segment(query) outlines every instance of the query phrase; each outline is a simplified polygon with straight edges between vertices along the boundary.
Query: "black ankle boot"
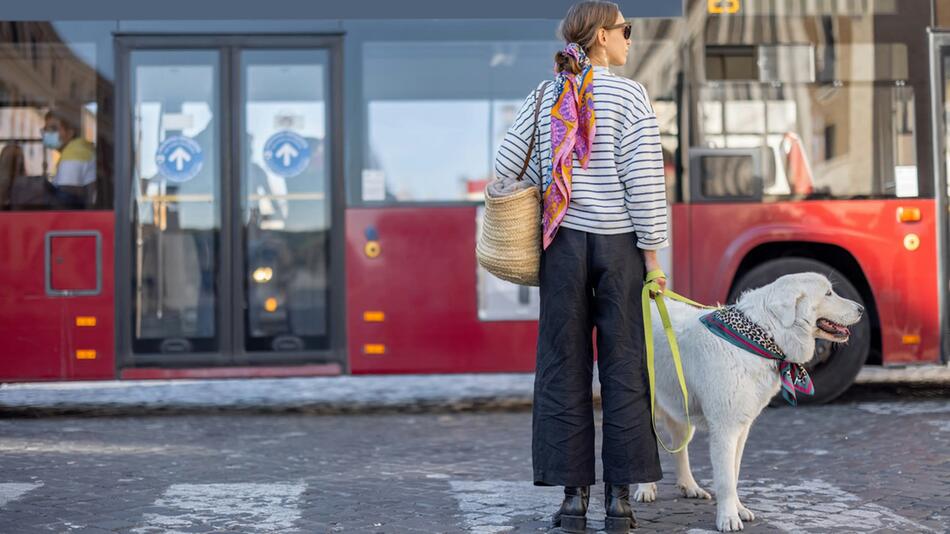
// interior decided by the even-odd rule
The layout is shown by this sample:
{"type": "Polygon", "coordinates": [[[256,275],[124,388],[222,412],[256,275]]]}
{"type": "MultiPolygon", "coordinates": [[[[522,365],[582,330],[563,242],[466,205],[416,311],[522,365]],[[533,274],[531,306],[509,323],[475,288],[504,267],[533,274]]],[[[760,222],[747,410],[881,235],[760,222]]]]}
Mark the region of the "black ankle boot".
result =
{"type": "Polygon", "coordinates": [[[552,522],[552,527],[560,527],[563,532],[572,533],[582,533],[586,532],[586,517],[589,501],[589,486],[574,487],[568,486],[564,488],[564,499],[559,510],[554,514],[552,522]]]}
{"type": "Polygon", "coordinates": [[[609,483],[605,485],[605,505],[606,509],[605,530],[606,534],[627,534],[629,530],[637,528],[637,526],[629,499],[629,485],[613,485],[609,483]]]}

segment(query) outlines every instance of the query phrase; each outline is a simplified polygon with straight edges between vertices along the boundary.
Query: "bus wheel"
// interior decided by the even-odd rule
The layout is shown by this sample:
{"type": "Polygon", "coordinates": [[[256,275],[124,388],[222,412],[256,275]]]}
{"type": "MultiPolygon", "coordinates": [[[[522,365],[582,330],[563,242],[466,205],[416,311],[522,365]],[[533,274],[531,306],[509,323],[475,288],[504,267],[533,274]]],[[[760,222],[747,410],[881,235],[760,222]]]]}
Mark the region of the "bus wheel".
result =
{"type": "MultiPolygon", "coordinates": [[[[866,312],[859,322],[851,327],[851,338],[846,344],[836,344],[822,340],[817,340],[815,358],[806,366],[815,386],[814,396],[799,395],[798,400],[804,404],[818,404],[830,401],[842,394],[852,383],[868,357],[870,346],[870,321],[866,312]]],[[[767,285],[782,275],[805,272],[816,272],[828,276],[836,292],[843,297],[854,301],[867,308],[856,288],[845,276],[827,264],[812,259],[793,257],[787,257],[766,262],[755,267],[745,274],[735,285],[730,293],[728,302],[733,303],[743,291],[767,285]]]]}

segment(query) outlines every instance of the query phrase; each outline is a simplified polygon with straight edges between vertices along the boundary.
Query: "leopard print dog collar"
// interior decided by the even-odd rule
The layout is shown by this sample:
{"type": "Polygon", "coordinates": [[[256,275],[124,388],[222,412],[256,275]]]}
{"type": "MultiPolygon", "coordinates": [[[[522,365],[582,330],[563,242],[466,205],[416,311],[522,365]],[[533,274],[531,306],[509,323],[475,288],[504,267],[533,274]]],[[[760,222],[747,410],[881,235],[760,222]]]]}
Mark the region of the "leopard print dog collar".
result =
{"type": "Polygon", "coordinates": [[[807,372],[801,365],[786,361],[786,356],[771,336],[761,327],[756,324],[732,305],[717,310],[701,317],[700,321],[715,335],[747,351],[767,359],[779,361],[779,373],[782,385],[782,395],[792,406],[797,405],[797,393],[814,395],[814,386],[807,372]]]}

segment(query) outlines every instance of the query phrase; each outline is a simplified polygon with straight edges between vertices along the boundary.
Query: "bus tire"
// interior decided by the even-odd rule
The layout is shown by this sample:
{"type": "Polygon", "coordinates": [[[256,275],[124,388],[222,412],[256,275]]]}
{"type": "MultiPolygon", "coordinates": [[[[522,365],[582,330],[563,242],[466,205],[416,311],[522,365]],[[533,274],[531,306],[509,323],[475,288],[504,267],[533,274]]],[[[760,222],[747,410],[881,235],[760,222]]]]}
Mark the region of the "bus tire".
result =
{"type": "MultiPolygon", "coordinates": [[[[822,340],[817,341],[815,358],[806,366],[815,386],[814,396],[798,395],[798,401],[803,404],[819,404],[831,401],[848,389],[868,358],[871,342],[870,320],[866,312],[859,322],[850,327],[851,333],[849,341],[845,344],[835,344],[822,340]]],[[[733,287],[729,296],[728,302],[733,303],[743,291],[767,285],[783,275],[806,272],[816,272],[826,275],[832,282],[835,290],[840,296],[854,301],[867,308],[860,294],[852,283],[836,269],[820,261],[798,257],[786,257],[764,262],[745,273],[733,287]]]]}

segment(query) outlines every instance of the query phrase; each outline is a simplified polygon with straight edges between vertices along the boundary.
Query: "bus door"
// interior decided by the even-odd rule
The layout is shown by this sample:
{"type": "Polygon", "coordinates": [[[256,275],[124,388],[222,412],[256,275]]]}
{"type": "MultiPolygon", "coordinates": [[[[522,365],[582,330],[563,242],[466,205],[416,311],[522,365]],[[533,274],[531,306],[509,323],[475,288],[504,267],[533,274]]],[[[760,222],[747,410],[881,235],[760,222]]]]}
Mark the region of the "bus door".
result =
{"type": "Polygon", "coordinates": [[[118,211],[120,316],[128,319],[118,326],[123,367],[179,367],[343,362],[336,308],[342,300],[336,289],[342,287],[338,236],[341,202],[333,202],[341,188],[336,185],[338,140],[331,115],[339,104],[335,70],[340,67],[338,38],[120,36],[117,41],[123,97],[118,118],[121,138],[129,141],[121,157],[118,211]]]}
{"type": "Polygon", "coordinates": [[[937,225],[939,259],[938,278],[940,285],[938,292],[940,301],[941,347],[944,362],[950,360],[950,314],[948,308],[950,304],[950,227],[950,216],[948,216],[950,189],[948,182],[948,168],[950,168],[950,148],[948,148],[948,132],[950,132],[950,32],[931,32],[931,83],[933,127],[933,158],[938,220],[937,225]]]}

